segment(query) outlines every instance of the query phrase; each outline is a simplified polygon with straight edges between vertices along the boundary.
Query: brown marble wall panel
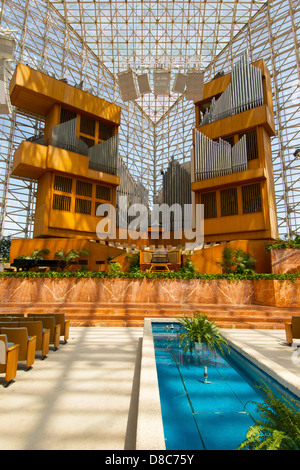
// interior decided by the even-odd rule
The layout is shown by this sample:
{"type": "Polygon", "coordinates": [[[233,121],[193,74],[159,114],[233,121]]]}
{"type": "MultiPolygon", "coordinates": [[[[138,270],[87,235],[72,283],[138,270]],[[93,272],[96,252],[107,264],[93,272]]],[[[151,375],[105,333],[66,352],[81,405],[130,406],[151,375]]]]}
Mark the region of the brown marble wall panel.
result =
{"type": "Polygon", "coordinates": [[[282,307],[295,306],[300,306],[300,279],[293,283],[289,281],[274,281],[270,280],[230,282],[226,280],[185,280],[181,279],[173,280],[163,279],[159,280],[147,279],[138,280],[130,279],[58,279],[26,279],[9,278],[0,280],[0,303],[18,302],[30,304],[38,303],[59,305],[71,303],[110,304],[121,303],[125,305],[140,304],[185,304],[256,305],[266,305],[282,307]]]}
{"type": "Polygon", "coordinates": [[[261,305],[275,306],[275,298],[274,285],[274,281],[270,280],[260,280],[258,281],[253,281],[254,287],[254,293],[255,303],[261,305]]]}
{"type": "Polygon", "coordinates": [[[281,307],[287,307],[300,306],[300,279],[293,283],[288,281],[281,282],[279,281],[274,281],[275,298],[275,302],[276,306],[281,307]]]}
{"type": "Polygon", "coordinates": [[[288,281],[270,280],[261,280],[259,281],[254,281],[255,303],[260,305],[264,305],[280,307],[296,307],[300,306],[300,280],[296,280],[295,282],[288,281]]]}
{"type": "Polygon", "coordinates": [[[216,284],[218,292],[217,299],[218,299],[217,304],[241,305],[250,305],[255,303],[254,288],[252,281],[235,281],[229,282],[226,280],[218,280],[216,284]]]}
{"type": "Polygon", "coordinates": [[[272,272],[277,273],[287,273],[300,272],[300,249],[294,249],[288,248],[290,249],[282,249],[284,250],[276,249],[271,249],[271,258],[272,272]]]}

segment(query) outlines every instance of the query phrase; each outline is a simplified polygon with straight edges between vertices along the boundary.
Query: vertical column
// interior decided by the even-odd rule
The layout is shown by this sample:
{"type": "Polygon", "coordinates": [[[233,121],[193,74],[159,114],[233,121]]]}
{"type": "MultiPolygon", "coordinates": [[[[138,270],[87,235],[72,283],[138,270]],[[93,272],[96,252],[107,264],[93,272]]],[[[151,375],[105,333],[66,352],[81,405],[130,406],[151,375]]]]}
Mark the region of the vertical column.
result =
{"type": "Polygon", "coordinates": [[[274,87],[273,90],[273,95],[275,104],[274,108],[275,119],[279,128],[278,136],[279,146],[279,157],[281,168],[281,174],[282,182],[284,190],[283,195],[285,216],[285,220],[287,231],[287,237],[290,238],[292,230],[291,226],[289,197],[287,180],[285,160],[284,157],[284,145],[283,138],[281,130],[283,128],[281,120],[280,107],[278,96],[278,90],[279,88],[277,78],[276,56],[274,46],[274,38],[272,32],[272,20],[271,11],[273,0],[270,0],[267,5],[267,21],[269,40],[269,44],[270,50],[272,71],[274,87]]]}

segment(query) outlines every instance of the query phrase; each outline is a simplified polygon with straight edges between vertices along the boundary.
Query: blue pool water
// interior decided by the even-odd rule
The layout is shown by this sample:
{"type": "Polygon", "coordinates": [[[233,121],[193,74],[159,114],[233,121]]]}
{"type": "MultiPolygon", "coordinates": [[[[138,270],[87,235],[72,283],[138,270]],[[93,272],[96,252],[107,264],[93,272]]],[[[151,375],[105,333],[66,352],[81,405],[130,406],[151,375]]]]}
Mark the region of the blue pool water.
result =
{"type": "Polygon", "coordinates": [[[263,402],[262,392],[255,386],[261,384],[261,380],[277,393],[285,393],[285,390],[268,376],[232,348],[229,354],[216,356],[204,346],[203,351],[198,353],[184,353],[182,348],[179,348],[177,330],[179,326],[174,323],[174,329],[170,329],[170,324],[152,323],[159,388],[166,446],[166,450],[234,450],[246,437],[246,432],[258,416],[256,409],[258,403],[263,402]],[[207,379],[204,378],[204,367],[207,367],[207,379]]]}

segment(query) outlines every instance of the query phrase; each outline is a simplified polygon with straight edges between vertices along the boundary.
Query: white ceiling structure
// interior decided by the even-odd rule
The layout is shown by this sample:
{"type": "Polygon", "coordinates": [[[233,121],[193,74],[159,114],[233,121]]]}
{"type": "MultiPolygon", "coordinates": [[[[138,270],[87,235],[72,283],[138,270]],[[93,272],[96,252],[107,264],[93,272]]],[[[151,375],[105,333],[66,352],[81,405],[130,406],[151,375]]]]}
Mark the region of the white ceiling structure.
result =
{"type": "MultiPolygon", "coordinates": [[[[12,70],[18,62],[26,63],[60,79],[65,77],[72,86],[83,82],[83,88],[121,106],[120,153],[132,176],[148,189],[151,200],[161,188],[160,170],[173,158],[182,162],[189,160],[192,142],[192,130],[195,124],[194,105],[183,93],[172,92],[176,74],[196,70],[205,71],[205,82],[221,71],[228,72],[246,48],[252,60],[264,59],[271,74],[276,128],[276,135],[272,140],[272,148],[278,221],[280,234],[291,236],[299,229],[300,212],[299,157],[294,154],[300,146],[300,73],[299,45],[300,41],[300,0],[230,0],[140,1],[58,0],[1,0],[0,30],[17,40],[12,70]],[[119,92],[118,73],[130,70],[139,75],[147,74],[153,91],[153,76],[156,71],[169,71],[171,79],[170,93],[159,95],[149,92],[132,101],[124,102],[119,92]]],[[[1,207],[0,220],[1,234],[22,237],[31,236],[34,216],[36,183],[10,177],[13,153],[21,141],[40,132],[43,127],[43,118],[30,115],[23,110],[13,108],[11,115],[0,115],[0,157],[1,207]]]]}

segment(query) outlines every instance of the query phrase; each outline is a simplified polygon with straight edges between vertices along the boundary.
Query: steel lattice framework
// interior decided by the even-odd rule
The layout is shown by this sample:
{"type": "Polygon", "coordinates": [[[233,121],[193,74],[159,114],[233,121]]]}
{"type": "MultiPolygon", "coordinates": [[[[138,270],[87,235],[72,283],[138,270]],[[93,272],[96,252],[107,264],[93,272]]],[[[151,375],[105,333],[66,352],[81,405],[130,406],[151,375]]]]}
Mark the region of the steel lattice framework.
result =
{"type": "MultiPolygon", "coordinates": [[[[170,70],[173,80],[177,72],[185,72],[195,67],[205,70],[205,80],[209,80],[219,71],[230,72],[233,64],[247,47],[252,60],[264,59],[271,74],[277,135],[272,140],[272,146],[279,234],[291,236],[299,229],[300,212],[299,157],[293,153],[300,148],[300,61],[299,54],[300,32],[300,0],[248,0],[129,1],[67,0],[1,0],[0,31],[10,30],[10,34],[17,42],[12,69],[19,62],[28,64],[60,79],[65,77],[72,86],[83,81],[84,89],[121,106],[122,112],[120,131],[120,153],[134,179],[141,182],[149,191],[150,199],[157,194],[161,186],[160,170],[173,158],[182,162],[190,159],[194,121],[194,105],[181,94],[172,93],[160,97],[149,92],[133,102],[123,102],[119,94],[118,73],[129,68],[139,73],[148,72],[151,79],[154,69],[170,70]]],[[[14,108],[11,115],[0,115],[0,153],[1,209],[0,218],[1,236],[31,237],[34,218],[36,185],[34,181],[12,178],[10,174],[14,152],[21,141],[40,132],[45,124],[40,116],[30,115],[23,110],[14,108]]]]}

